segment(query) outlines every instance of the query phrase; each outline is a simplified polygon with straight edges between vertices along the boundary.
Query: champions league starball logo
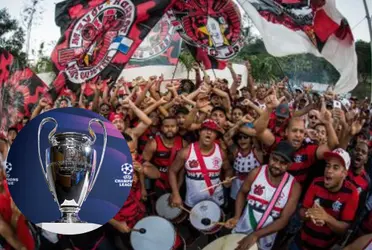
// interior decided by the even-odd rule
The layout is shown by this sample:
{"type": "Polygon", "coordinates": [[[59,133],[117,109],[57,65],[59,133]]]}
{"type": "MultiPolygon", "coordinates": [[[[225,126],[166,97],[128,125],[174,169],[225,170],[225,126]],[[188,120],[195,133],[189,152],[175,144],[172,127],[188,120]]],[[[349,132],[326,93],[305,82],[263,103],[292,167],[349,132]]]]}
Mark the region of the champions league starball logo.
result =
{"type": "Polygon", "coordinates": [[[12,164],[9,162],[5,162],[5,170],[7,181],[8,186],[12,186],[17,182],[19,181],[18,178],[11,178],[11,175],[10,174],[13,168],[12,169],[12,164]]]}
{"type": "Polygon", "coordinates": [[[121,167],[121,171],[123,174],[123,175],[122,179],[115,179],[115,183],[116,183],[121,187],[131,187],[132,185],[133,165],[132,167],[132,165],[128,163],[124,163],[121,167]]]}
{"type": "Polygon", "coordinates": [[[129,39],[127,36],[135,19],[135,7],[131,0],[117,0],[104,3],[96,7],[79,19],[74,25],[69,40],[68,48],[58,52],[58,60],[61,65],[66,65],[65,73],[71,82],[76,83],[82,83],[94,78],[102,72],[111,62],[117,53],[127,54],[132,46],[133,40],[129,39]]]}

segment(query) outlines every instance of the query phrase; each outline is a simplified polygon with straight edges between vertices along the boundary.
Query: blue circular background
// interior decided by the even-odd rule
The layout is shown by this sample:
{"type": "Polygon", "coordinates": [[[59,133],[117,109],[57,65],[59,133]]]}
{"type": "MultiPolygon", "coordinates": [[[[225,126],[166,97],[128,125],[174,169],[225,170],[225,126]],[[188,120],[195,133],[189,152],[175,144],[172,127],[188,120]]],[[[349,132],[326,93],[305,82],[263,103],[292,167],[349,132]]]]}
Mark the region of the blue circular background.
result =
{"type": "MultiPolygon", "coordinates": [[[[9,189],[16,205],[27,218],[35,224],[52,222],[58,220],[61,215],[57,204],[54,200],[52,194],[49,190],[41,168],[38,156],[38,128],[41,121],[47,117],[52,117],[57,121],[58,125],[56,133],[67,132],[77,132],[89,135],[88,128],[89,121],[93,118],[98,118],[104,122],[107,132],[107,145],[103,163],[96,182],[86,201],[82,205],[79,215],[82,220],[90,223],[94,223],[102,225],[106,223],[116,215],[126,200],[130,191],[131,185],[124,187],[115,182],[116,179],[124,180],[124,176],[121,167],[124,163],[132,164],[132,160],[129,148],[121,133],[114,126],[114,125],[98,114],[84,109],[76,108],[63,108],[56,109],[43,113],[32,120],[20,131],[12,145],[6,162],[11,164],[12,169],[8,174],[8,178],[9,189]],[[10,182],[13,178],[18,178],[18,182],[10,182]]],[[[97,123],[93,123],[92,128],[97,137],[96,141],[93,146],[96,152],[97,169],[102,155],[103,143],[103,128],[97,123]]],[[[55,125],[50,121],[43,126],[41,133],[41,156],[45,168],[45,151],[50,145],[48,139],[48,135],[55,125]]],[[[132,180],[132,175],[130,175],[128,180],[132,180]]]]}

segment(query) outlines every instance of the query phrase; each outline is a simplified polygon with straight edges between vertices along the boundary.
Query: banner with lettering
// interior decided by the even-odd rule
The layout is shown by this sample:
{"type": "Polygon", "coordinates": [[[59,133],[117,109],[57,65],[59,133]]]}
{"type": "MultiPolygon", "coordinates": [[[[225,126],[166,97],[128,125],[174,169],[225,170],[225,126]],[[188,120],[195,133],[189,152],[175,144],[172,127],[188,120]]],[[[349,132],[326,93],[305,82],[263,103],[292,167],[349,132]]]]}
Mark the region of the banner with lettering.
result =
{"type": "Polygon", "coordinates": [[[52,60],[58,74],[53,84],[55,92],[59,92],[66,84],[73,90],[79,89],[81,84],[99,76],[103,80],[108,79],[110,76],[114,81],[119,76],[122,70],[128,62],[133,54],[151,30],[158,22],[164,14],[172,5],[175,0],[68,0],[56,4],[56,23],[61,29],[61,36],[52,54],[52,60]]]}
{"type": "Polygon", "coordinates": [[[228,60],[236,56],[244,45],[244,37],[242,31],[242,25],[240,12],[238,7],[233,1],[229,0],[178,0],[171,9],[170,16],[172,23],[176,28],[185,42],[192,46],[199,48],[210,56],[218,60],[228,60]]]}

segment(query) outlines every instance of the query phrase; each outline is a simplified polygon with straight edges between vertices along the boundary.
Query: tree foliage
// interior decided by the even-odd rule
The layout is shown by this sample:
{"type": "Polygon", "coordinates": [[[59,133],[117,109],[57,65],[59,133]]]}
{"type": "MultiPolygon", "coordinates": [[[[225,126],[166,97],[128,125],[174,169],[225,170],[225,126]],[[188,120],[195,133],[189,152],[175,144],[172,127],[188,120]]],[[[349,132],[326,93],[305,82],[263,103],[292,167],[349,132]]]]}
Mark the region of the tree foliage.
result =
{"type": "Polygon", "coordinates": [[[26,54],[22,51],[25,40],[25,34],[23,30],[19,25],[17,21],[11,17],[6,8],[2,8],[4,9],[0,9],[0,47],[5,49],[10,52],[15,56],[18,57],[20,63],[26,64],[26,54]]]}

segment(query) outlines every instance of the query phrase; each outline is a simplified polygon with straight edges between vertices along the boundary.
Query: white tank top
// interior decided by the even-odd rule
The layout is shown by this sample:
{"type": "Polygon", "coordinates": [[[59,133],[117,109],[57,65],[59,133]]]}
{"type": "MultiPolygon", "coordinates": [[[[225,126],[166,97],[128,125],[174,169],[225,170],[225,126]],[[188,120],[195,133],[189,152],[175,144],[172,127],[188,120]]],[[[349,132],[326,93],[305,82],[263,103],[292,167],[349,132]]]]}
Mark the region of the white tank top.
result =
{"type": "MultiPolygon", "coordinates": [[[[190,207],[194,206],[199,202],[205,200],[211,200],[215,202],[219,205],[222,205],[224,202],[224,197],[222,185],[216,187],[214,192],[212,196],[210,195],[209,191],[199,192],[204,189],[208,187],[207,186],[204,178],[195,152],[194,143],[190,145],[189,155],[186,160],[185,166],[186,174],[186,193],[185,204],[190,207]]],[[[220,177],[223,161],[221,151],[219,145],[216,143],[214,143],[214,150],[208,155],[203,155],[203,157],[212,185],[220,184],[220,177]]]]}
{"type": "Polygon", "coordinates": [[[240,189],[245,179],[249,172],[258,167],[262,165],[261,164],[260,162],[257,158],[255,154],[253,148],[248,155],[244,156],[241,152],[237,152],[239,153],[235,159],[233,167],[235,171],[235,175],[239,178],[234,179],[232,182],[230,197],[235,200],[240,189]]]}
{"type": "MultiPolygon", "coordinates": [[[[249,234],[253,232],[267,208],[276,190],[276,188],[270,182],[268,178],[268,169],[267,165],[263,165],[260,169],[252,184],[251,189],[247,197],[247,204],[242,215],[233,231],[235,233],[244,233],[249,234]]],[[[263,227],[270,225],[275,220],[280,217],[282,210],[286,205],[295,181],[294,177],[290,175],[287,182],[284,186],[281,195],[264,224],[263,227]]],[[[261,238],[258,243],[261,250],[271,250],[275,240],[276,233],[269,235],[261,238]]]]}

